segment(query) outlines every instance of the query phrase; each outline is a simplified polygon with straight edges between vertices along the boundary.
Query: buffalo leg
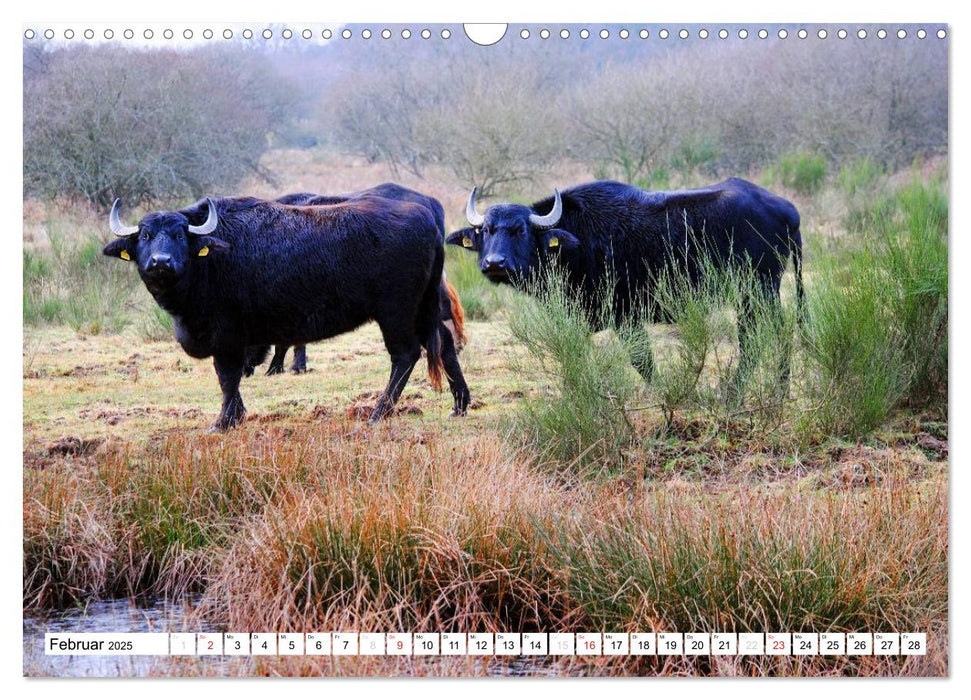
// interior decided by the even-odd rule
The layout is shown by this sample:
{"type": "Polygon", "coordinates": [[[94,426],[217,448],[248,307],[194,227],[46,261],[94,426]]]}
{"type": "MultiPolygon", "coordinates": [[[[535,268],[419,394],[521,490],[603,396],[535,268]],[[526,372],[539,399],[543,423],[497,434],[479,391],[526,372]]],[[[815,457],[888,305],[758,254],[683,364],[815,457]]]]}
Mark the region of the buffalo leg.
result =
{"type": "Polygon", "coordinates": [[[249,377],[253,376],[256,366],[262,364],[266,359],[269,349],[269,345],[264,346],[252,346],[247,348],[246,353],[246,357],[244,369],[244,376],[249,377]]]}
{"type": "Polygon", "coordinates": [[[454,401],[450,417],[457,417],[466,415],[470,401],[470,392],[463,375],[457,356],[457,351],[453,337],[447,326],[443,323],[440,328],[442,347],[442,361],[445,372],[454,401]]]}
{"type": "Polygon", "coordinates": [[[307,362],[306,345],[297,345],[294,349],[294,358],[290,370],[291,372],[299,374],[307,372],[307,362]]]}
{"type": "Polygon", "coordinates": [[[269,375],[274,375],[281,374],[285,371],[283,367],[286,353],[290,346],[282,345],[277,345],[272,359],[266,374],[269,375]]]}
{"type": "Polygon", "coordinates": [[[421,354],[420,345],[416,337],[412,343],[396,347],[386,341],[392,360],[392,365],[389,383],[378,401],[368,422],[375,423],[391,412],[398,400],[421,354]]]}
{"type": "Polygon", "coordinates": [[[754,371],[763,348],[762,344],[768,339],[778,344],[779,358],[778,376],[780,388],[783,396],[788,395],[790,375],[791,339],[786,332],[778,286],[770,281],[766,281],[751,292],[742,294],[738,314],[739,365],[730,387],[729,398],[734,405],[740,404],[743,398],[745,389],[754,371]],[[768,324],[768,333],[763,324],[768,324]]]}
{"type": "Polygon", "coordinates": [[[243,353],[219,354],[214,357],[214,365],[223,395],[222,409],[219,416],[209,429],[209,432],[221,432],[240,424],[245,417],[246,411],[239,391],[239,387],[244,368],[245,360],[244,352],[243,353]]]}
{"type": "Polygon", "coordinates": [[[782,398],[789,397],[792,351],[792,341],[791,328],[786,325],[780,299],[776,297],[769,309],[769,321],[772,325],[773,336],[779,344],[779,357],[778,374],[780,391],[782,398]]]}

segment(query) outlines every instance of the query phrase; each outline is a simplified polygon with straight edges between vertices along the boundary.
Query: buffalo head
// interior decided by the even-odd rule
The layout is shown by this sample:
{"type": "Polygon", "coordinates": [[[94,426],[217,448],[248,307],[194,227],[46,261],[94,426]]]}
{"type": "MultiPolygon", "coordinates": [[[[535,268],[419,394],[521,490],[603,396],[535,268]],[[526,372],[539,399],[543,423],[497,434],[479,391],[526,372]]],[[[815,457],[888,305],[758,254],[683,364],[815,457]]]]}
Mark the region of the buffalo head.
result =
{"type": "Polygon", "coordinates": [[[191,225],[189,217],[195,213],[189,210],[189,216],[182,212],[154,212],[143,217],[137,226],[126,226],[120,220],[119,214],[120,200],[115,200],[109,218],[109,226],[116,239],[103,248],[104,255],[118,257],[135,263],[143,280],[150,291],[163,291],[173,286],[185,273],[194,258],[208,256],[211,251],[228,248],[228,244],[212,235],[219,225],[219,219],[215,204],[208,197],[205,201],[206,221],[200,225],[191,225]]]}
{"type": "Polygon", "coordinates": [[[467,204],[466,216],[471,227],[457,231],[449,235],[445,242],[477,252],[480,269],[491,281],[499,283],[521,282],[529,278],[544,261],[555,255],[576,249],[578,239],[570,233],[556,227],[562,216],[563,206],[560,193],[556,191],[550,212],[538,213],[528,206],[513,204],[500,204],[489,207],[484,215],[477,212],[475,198],[477,188],[473,188],[467,204]]]}

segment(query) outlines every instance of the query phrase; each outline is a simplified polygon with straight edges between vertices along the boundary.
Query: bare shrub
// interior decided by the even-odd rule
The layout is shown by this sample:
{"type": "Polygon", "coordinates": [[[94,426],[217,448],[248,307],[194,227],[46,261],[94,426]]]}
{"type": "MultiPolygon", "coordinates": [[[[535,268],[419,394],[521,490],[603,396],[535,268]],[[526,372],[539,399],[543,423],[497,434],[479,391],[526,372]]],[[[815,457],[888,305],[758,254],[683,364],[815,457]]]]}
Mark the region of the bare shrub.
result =
{"type": "Polygon", "coordinates": [[[117,196],[133,203],[149,200],[197,197],[230,187],[246,174],[260,172],[259,158],[267,147],[269,133],[286,119],[289,95],[254,54],[175,51],[133,51],[104,47],[82,47],[50,53],[46,61],[32,61],[34,69],[24,75],[24,169],[26,193],[44,196],[79,196],[105,207],[117,196]]]}
{"type": "Polygon", "coordinates": [[[449,167],[463,185],[477,185],[483,197],[508,191],[514,186],[532,181],[537,174],[548,168],[562,151],[560,124],[555,95],[544,88],[536,73],[526,70],[516,73],[506,69],[486,77],[480,74],[464,74],[456,88],[459,100],[440,104],[422,116],[418,133],[419,140],[435,160],[449,167]]]}

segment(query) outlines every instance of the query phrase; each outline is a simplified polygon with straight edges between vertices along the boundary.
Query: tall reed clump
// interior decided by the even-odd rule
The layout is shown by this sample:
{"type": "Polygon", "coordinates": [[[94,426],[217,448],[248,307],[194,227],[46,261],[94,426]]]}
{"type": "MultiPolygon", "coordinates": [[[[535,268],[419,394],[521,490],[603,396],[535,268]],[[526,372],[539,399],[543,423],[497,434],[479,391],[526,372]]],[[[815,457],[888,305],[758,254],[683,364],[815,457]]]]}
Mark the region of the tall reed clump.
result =
{"type": "Polygon", "coordinates": [[[806,495],[745,492],[693,499],[672,498],[662,490],[636,508],[614,510],[600,518],[585,519],[582,534],[568,521],[555,531],[550,545],[570,598],[599,629],[635,631],[641,629],[758,632],[771,629],[802,630],[888,631],[920,628],[947,613],[947,489],[941,488],[924,494],[886,488],[859,494],[806,495]]]}
{"type": "Polygon", "coordinates": [[[877,203],[877,233],[891,286],[891,304],[904,358],[907,380],[905,399],[909,406],[946,412],[948,380],[948,203],[946,192],[940,184],[925,185],[916,180],[896,194],[877,203]]]}
{"type": "Polygon", "coordinates": [[[536,451],[575,471],[590,472],[622,464],[624,451],[634,438],[634,429],[625,412],[640,383],[633,374],[629,351],[614,337],[594,338],[595,328],[614,328],[611,294],[603,294],[608,300],[599,308],[591,309],[571,290],[560,270],[552,266],[530,283],[530,297],[520,296],[510,317],[510,330],[527,352],[529,362],[517,367],[518,371],[537,374],[547,385],[542,395],[526,397],[514,420],[516,432],[536,451]]]}
{"type": "Polygon", "coordinates": [[[780,306],[773,293],[765,291],[750,266],[727,266],[718,262],[712,255],[699,251],[696,257],[696,281],[683,274],[664,274],[652,287],[653,316],[669,324],[669,341],[658,345],[657,361],[651,391],[669,426],[679,411],[696,411],[721,426],[743,416],[760,429],[779,423],[787,394],[789,369],[792,359],[792,339],[797,309],[780,306]]]}
{"type": "Polygon", "coordinates": [[[213,553],[226,543],[241,520],[262,511],[282,482],[304,480],[313,461],[306,456],[306,445],[265,438],[252,441],[240,436],[236,441],[196,440],[189,436],[177,436],[157,442],[140,451],[109,443],[97,457],[53,463],[42,470],[25,470],[24,501],[24,607],[60,606],[81,603],[92,597],[154,595],[177,596],[202,586],[213,565],[213,553]]]}
{"type": "Polygon", "coordinates": [[[828,434],[859,436],[877,427],[895,407],[907,406],[945,412],[947,400],[947,208],[947,198],[938,184],[915,182],[896,192],[878,199],[864,211],[853,214],[863,243],[813,261],[816,272],[809,304],[809,322],[805,332],[807,354],[812,374],[809,391],[813,406],[803,427],[828,434]]]}
{"type": "Polygon", "coordinates": [[[425,445],[340,440],[328,446],[330,462],[315,475],[314,485],[293,483],[268,505],[261,517],[248,522],[222,560],[222,569],[205,596],[204,607],[232,628],[474,631],[541,630],[568,616],[566,601],[560,593],[539,531],[562,505],[559,491],[522,464],[517,453],[499,441],[475,438],[458,447],[433,441],[425,445]]]}

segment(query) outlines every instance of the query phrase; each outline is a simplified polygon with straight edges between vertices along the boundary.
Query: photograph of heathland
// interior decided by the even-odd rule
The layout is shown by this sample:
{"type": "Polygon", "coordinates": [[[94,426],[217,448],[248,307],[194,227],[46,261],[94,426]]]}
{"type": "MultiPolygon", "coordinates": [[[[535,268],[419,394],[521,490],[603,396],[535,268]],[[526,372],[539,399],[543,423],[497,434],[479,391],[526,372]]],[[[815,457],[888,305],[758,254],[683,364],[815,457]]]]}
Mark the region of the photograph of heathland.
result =
{"type": "Polygon", "coordinates": [[[500,41],[480,46],[458,25],[176,25],[146,29],[119,24],[87,34],[81,24],[27,30],[23,39],[23,644],[25,676],[948,676],[948,31],[946,25],[508,25],[500,41]],[[43,645],[49,632],[274,633],[454,633],[590,633],[608,641],[662,633],[790,633],[924,634],[922,652],[762,653],[653,653],[485,654],[51,656],[43,645]]]}

